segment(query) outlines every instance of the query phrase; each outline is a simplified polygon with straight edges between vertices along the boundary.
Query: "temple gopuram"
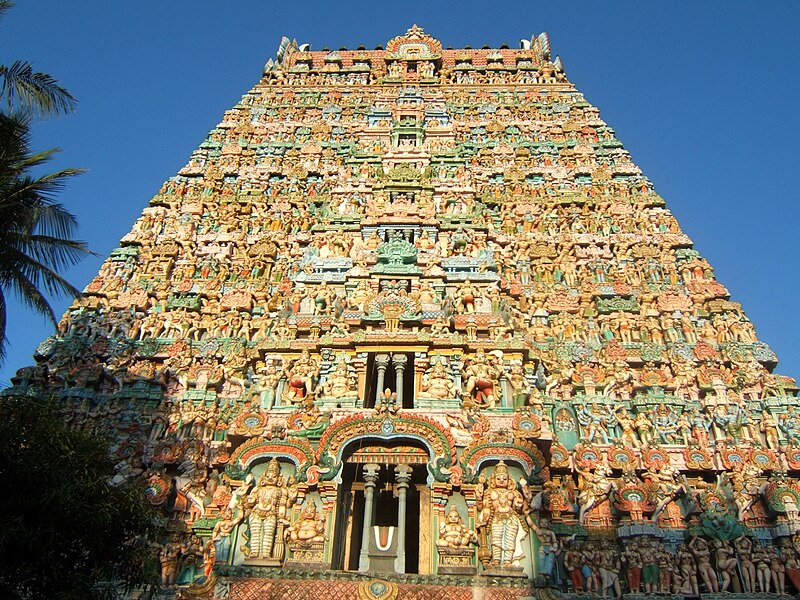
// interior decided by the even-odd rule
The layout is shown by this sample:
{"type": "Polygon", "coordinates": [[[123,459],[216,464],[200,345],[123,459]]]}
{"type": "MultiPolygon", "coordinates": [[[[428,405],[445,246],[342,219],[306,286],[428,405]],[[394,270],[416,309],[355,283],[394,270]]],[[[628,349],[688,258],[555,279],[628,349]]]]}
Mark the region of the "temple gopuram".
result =
{"type": "Polygon", "coordinates": [[[374,50],[316,51],[285,38],[257,84],[222,118],[176,176],[167,181],[35,355],[35,366],[19,370],[6,394],[56,397],[71,427],[112,434],[118,481],[145,479],[149,501],[168,515],[170,533],[160,550],[163,598],[214,599],[511,600],[585,597],[714,597],[771,598],[800,591],[800,426],[795,379],[773,373],[777,358],[700,254],[600,114],[568,80],[544,33],[511,48],[449,49],[416,26],[374,50]]]}

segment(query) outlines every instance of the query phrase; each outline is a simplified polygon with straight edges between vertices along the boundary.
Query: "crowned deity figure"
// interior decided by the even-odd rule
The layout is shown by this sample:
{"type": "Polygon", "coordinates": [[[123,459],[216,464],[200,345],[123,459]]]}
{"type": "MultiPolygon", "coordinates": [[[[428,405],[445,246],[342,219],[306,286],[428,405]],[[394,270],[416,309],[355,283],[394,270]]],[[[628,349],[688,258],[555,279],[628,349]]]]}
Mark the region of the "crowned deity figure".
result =
{"type": "Polygon", "coordinates": [[[245,501],[245,506],[248,510],[247,522],[250,536],[248,557],[252,559],[274,559],[279,562],[283,557],[276,551],[275,544],[277,535],[287,523],[286,514],[298,495],[293,485],[293,477],[287,482],[280,472],[280,465],[274,457],[268,464],[267,468],[255,487],[248,495],[245,501]]]}
{"type": "Polygon", "coordinates": [[[479,348],[473,357],[467,360],[463,373],[463,377],[466,381],[465,388],[465,393],[473,397],[478,406],[486,408],[494,408],[501,395],[499,379],[503,374],[502,368],[496,356],[492,354],[487,355],[482,348],[479,348]]]}
{"type": "Polygon", "coordinates": [[[436,544],[440,551],[446,552],[450,549],[455,549],[459,550],[464,549],[477,542],[477,537],[475,533],[465,526],[462,518],[456,506],[452,506],[445,517],[445,521],[439,526],[439,535],[436,544]]]}
{"type": "Polygon", "coordinates": [[[300,357],[293,361],[284,372],[287,384],[282,396],[282,400],[289,404],[301,404],[304,397],[314,389],[315,383],[319,376],[319,367],[316,360],[312,358],[308,350],[304,349],[300,357]]]}
{"type": "Polygon", "coordinates": [[[496,466],[477,502],[478,514],[477,526],[482,547],[490,549],[490,556],[483,558],[485,566],[497,567],[507,569],[520,569],[520,562],[524,557],[521,541],[527,534],[523,519],[524,497],[511,477],[507,465],[501,460],[496,466]]]}
{"type": "Polygon", "coordinates": [[[457,388],[454,380],[443,361],[439,358],[433,365],[423,376],[421,384],[419,397],[439,399],[448,399],[457,397],[457,388]]]}
{"type": "Polygon", "coordinates": [[[341,398],[355,394],[356,390],[356,376],[350,372],[350,367],[343,358],[337,364],[333,372],[329,374],[322,386],[323,395],[332,398],[341,398]]]}
{"type": "Polygon", "coordinates": [[[317,505],[313,500],[309,500],[304,507],[298,520],[286,529],[285,534],[286,539],[290,544],[290,548],[294,546],[301,547],[324,543],[325,539],[325,534],[326,520],[325,515],[317,510],[317,505]]]}

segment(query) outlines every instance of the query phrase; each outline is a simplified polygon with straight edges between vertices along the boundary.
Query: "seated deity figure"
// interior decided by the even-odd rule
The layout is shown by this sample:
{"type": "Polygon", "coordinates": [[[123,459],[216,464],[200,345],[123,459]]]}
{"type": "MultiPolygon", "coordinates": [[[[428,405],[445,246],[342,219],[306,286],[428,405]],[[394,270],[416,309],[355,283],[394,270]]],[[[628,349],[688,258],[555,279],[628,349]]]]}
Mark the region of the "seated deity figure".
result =
{"type": "Polygon", "coordinates": [[[660,403],[654,410],[651,417],[656,434],[657,442],[662,443],[669,443],[675,440],[677,429],[677,417],[672,409],[664,403],[660,403]]]}
{"type": "Polygon", "coordinates": [[[436,310],[441,306],[438,295],[429,282],[421,282],[418,292],[418,300],[421,305],[426,308],[436,310]]]}
{"type": "Polygon", "coordinates": [[[287,528],[284,535],[286,539],[291,545],[304,546],[324,543],[325,539],[325,534],[326,520],[325,515],[318,512],[316,503],[312,500],[309,500],[301,512],[300,517],[296,522],[287,528]]]}
{"type": "Polygon", "coordinates": [[[450,325],[447,319],[442,315],[438,315],[430,327],[430,332],[431,336],[445,336],[450,334],[450,325]]]}
{"type": "Polygon", "coordinates": [[[437,399],[446,399],[455,398],[457,390],[455,383],[443,361],[440,359],[435,362],[428,372],[424,374],[422,379],[419,397],[427,397],[437,399]]]}
{"type": "Polygon", "coordinates": [[[355,394],[356,377],[349,370],[347,362],[343,359],[341,359],[332,373],[327,378],[325,382],[322,386],[323,395],[332,398],[340,398],[355,394]]]}
{"type": "Polygon", "coordinates": [[[490,548],[489,566],[504,568],[519,568],[519,563],[525,557],[520,541],[528,534],[523,522],[522,510],[524,503],[523,495],[517,488],[516,482],[511,478],[507,465],[501,460],[488,480],[488,484],[478,499],[478,530],[481,536],[481,546],[490,548]]]}
{"type": "Polygon", "coordinates": [[[293,504],[298,491],[280,474],[280,465],[274,457],[269,463],[266,470],[245,500],[244,504],[248,511],[247,523],[249,528],[249,557],[259,559],[283,558],[272,556],[279,527],[286,519],[287,508],[293,504]]]}
{"type": "Polygon", "coordinates": [[[314,314],[323,315],[331,314],[336,295],[336,291],[329,287],[328,288],[327,282],[323,281],[314,292],[314,314]]]}
{"type": "Polygon", "coordinates": [[[452,506],[445,517],[445,521],[439,526],[439,536],[436,543],[441,552],[450,549],[462,549],[469,548],[470,544],[477,544],[477,535],[465,526],[462,518],[456,506],[452,506]]]}
{"type": "Polygon", "coordinates": [[[357,309],[363,312],[366,310],[366,306],[373,297],[374,295],[369,283],[367,280],[360,280],[353,291],[349,295],[347,299],[348,308],[357,309]]]}

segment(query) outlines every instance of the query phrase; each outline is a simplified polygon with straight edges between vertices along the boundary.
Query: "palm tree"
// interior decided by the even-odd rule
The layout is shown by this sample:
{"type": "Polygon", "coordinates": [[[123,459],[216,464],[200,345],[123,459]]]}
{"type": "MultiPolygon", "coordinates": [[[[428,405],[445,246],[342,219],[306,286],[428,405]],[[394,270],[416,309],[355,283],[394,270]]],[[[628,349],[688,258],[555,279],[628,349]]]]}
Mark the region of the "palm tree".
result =
{"type": "MultiPolygon", "coordinates": [[[[30,130],[32,117],[46,117],[74,110],[76,99],[50,75],[34,71],[29,62],[16,61],[9,65],[0,65],[0,364],[5,356],[7,312],[6,296],[10,290],[17,295],[25,305],[46,316],[56,325],[57,318],[46,296],[80,296],[80,291],[60,276],[59,271],[76,263],[89,253],[85,243],[71,239],[77,227],[75,216],[54,200],[66,179],[82,171],[75,169],[65,169],[48,175],[34,176],[31,172],[50,160],[58,150],[53,149],[33,154],[30,147],[30,130]]],[[[0,17],[13,5],[9,0],[0,0],[0,17]]]]}
{"type": "MultiPolygon", "coordinates": [[[[75,109],[76,99],[52,77],[45,73],[35,72],[30,62],[17,60],[9,65],[0,65],[0,104],[6,114],[18,112],[43,117],[52,116],[59,113],[66,113],[71,112],[75,109]]],[[[8,0],[0,0],[0,17],[14,5],[8,0]]]]}
{"type": "Polygon", "coordinates": [[[75,217],[54,199],[67,178],[82,172],[76,169],[67,169],[40,176],[31,176],[30,171],[49,161],[58,150],[53,149],[34,154],[30,151],[30,121],[28,117],[17,115],[0,115],[0,361],[5,356],[6,294],[10,289],[29,307],[46,316],[56,325],[57,319],[46,295],[78,297],[80,292],[58,273],[65,268],[75,264],[89,253],[85,243],[71,239],[77,227],[75,217]]]}

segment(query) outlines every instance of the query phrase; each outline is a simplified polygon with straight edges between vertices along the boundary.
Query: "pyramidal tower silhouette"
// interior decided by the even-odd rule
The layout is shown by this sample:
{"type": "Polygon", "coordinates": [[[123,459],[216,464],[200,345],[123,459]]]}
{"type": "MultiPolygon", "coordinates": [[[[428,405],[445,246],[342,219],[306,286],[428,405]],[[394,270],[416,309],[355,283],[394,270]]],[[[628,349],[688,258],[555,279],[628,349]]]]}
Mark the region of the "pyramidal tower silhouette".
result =
{"type": "Polygon", "coordinates": [[[285,38],[260,81],[222,118],[176,176],[166,182],[35,356],[35,366],[19,370],[6,394],[55,397],[72,427],[113,433],[119,480],[144,478],[150,503],[163,508],[174,533],[161,549],[163,596],[207,599],[298,598],[551,598],[577,594],[694,596],[730,592],[746,595],[800,591],[800,426],[794,379],[773,373],[776,357],[686,235],[600,114],[568,80],[544,33],[511,48],[450,50],[416,26],[374,50],[316,51],[285,38]]]}

